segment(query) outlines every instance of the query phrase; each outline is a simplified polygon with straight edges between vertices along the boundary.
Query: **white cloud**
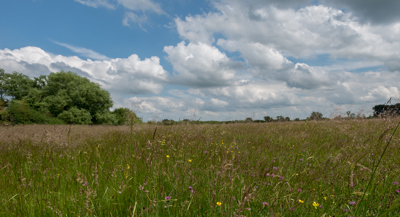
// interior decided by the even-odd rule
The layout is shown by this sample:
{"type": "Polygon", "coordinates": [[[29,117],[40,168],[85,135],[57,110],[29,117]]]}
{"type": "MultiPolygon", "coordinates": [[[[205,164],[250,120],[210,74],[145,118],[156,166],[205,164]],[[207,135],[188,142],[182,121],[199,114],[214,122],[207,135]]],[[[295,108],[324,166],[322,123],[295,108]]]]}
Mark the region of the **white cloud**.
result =
{"type": "Polygon", "coordinates": [[[111,4],[108,0],[74,0],[77,2],[87,6],[96,8],[101,7],[105,7],[111,9],[115,9],[115,5],[111,4]]]}
{"type": "Polygon", "coordinates": [[[257,1],[232,1],[215,2],[216,11],[201,15],[188,16],[183,20],[177,17],[175,21],[179,34],[191,42],[201,42],[211,45],[219,37],[237,43],[258,44],[275,49],[286,56],[293,56],[297,58],[309,58],[321,54],[328,54],[335,58],[345,58],[357,60],[364,59],[371,61],[381,61],[393,71],[400,69],[395,60],[399,58],[400,38],[392,36],[400,31],[400,23],[394,23],[379,26],[366,23],[361,23],[350,13],[322,5],[305,7],[297,10],[289,8],[278,8],[270,4],[262,4],[257,1]]]}
{"type": "Polygon", "coordinates": [[[143,24],[148,21],[147,17],[146,12],[150,12],[155,13],[159,15],[167,15],[167,13],[161,8],[160,4],[156,3],[151,0],[74,0],[84,5],[96,8],[101,7],[105,7],[111,9],[115,9],[117,5],[119,5],[126,9],[122,23],[125,26],[129,26],[133,23],[134,24],[138,24],[142,29],[146,31],[143,27],[143,24]]]}
{"type": "Polygon", "coordinates": [[[75,46],[70,45],[65,43],[59,43],[61,42],[52,41],[55,43],[62,46],[67,48],[74,52],[79,54],[82,56],[90,58],[96,60],[106,60],[110,59],[110,58],[106,56],[89,49],[75,46]]]}
{"type": "Polygon", "coordinates": [[[84,76],[97,83],[100,83],[102,87],[114,93],[125,94],[139,94],[148,93],[159,94],[163,89],[163,84],[168,82],[169,76],[160,64],[159,57],[153,57],[142,60],[135,54],[127,58],[119,58],[99,61],[83,60],[75,56],[68,57],[60,55],[56,55],[48,53],[37,47],[24,47],[24,48],[12,50],[6,49],[0,51],[0,66],[8,72],[17,71],[26,74],[31,77],[37,77],[42,74],[48,74],[51,72],[57,72],[62,70],[67,71],[72,71],[82,76],[84,76]]]}
{"type": "Polygon", "coordinates": [[[168,54],[167,59],[171,62],[176,73],[173,82],[186,86],[201,87],[224,86],[233,84],[236,78],[235,75],[237,70],[242,67],[240,64],[229,59],[225,54],[218,50],[218,48],[202,43],[189,43],[187,46],[184,41],[175,46],[168,46],[164,47],[164,51],[168,54]]]}

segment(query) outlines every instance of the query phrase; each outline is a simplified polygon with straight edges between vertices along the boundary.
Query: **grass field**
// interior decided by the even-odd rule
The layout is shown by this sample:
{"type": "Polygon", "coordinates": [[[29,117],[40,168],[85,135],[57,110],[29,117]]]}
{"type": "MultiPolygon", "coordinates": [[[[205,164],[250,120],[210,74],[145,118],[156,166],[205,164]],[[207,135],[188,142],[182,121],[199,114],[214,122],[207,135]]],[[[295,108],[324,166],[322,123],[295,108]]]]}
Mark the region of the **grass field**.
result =
{"type": "Polygon", "coordinates": [[[366,191],[372,173],[399,119],[375,119],[369,120],[286,122],[280,123],[160,126],[143,124],[135,126],[132,133],[130,127],[94,126],[42,126],[38,125],[6,127],[0,127],[0,216],[354,216],[358,207],[358,216],[400,216],[400,186],[400,136],[397,130],[378,167],[370,188],[366,191]]]}

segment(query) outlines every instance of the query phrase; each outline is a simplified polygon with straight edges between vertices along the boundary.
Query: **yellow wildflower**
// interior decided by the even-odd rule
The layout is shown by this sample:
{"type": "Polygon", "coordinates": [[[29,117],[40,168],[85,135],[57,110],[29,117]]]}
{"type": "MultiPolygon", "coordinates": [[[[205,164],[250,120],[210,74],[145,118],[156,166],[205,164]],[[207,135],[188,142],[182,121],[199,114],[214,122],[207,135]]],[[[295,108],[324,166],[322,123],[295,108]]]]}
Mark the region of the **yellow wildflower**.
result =
{"type": "Polygon", "coordinates": [[[167,158],[169,158],[169,155],[166,155],[167,158]]]}
{"type": "Polygon", "coordinates": [[[316,210],[319,205],[319,203],[314,202],[313,205],[315,208],[316,210]]]}
{"type": "Polygon", "coordinates": [[[326,199],[328,198],[324,197],[325,200],[328,200],[326,199]]]}
{"type": "Polygon", "coordinates": [[[215,203],[219,206],[221,206],[223,204],[220,202],[215,203]]]}
{"type": "Polygon", "coordinates": [[[190,159],[187,161],[192,162],[192,159],[190,159]]]}
{"type": "Polygon", "coordinates": [[[301,203],[303,203],[305,202],[299,199],[300,204],[301,203]]]}

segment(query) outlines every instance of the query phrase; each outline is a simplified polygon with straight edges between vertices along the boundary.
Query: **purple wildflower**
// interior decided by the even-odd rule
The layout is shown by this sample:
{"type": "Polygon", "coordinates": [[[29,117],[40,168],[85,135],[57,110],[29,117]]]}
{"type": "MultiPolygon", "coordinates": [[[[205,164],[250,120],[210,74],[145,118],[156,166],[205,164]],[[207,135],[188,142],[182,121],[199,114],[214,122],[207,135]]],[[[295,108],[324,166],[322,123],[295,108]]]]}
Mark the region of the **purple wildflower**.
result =
{"type": "Polygon", "coordinates": [[[355,205],[357,203],[354,201],[350,201],[349,204],[351,205],[355,205]]]}
{"type": "Polygon", "coordinates": [[[393,182],[394,185],[398,185],[398,182],[393,182]]]}
{"type": "Polygon", "coordinates": [[[193,189],[192,191],[191,189],[191,193],[194,193],[193,189]]]}
{"type": "Polygon", "coordinates": [[[209,151],[205,151],[206,155],[208,152],[209,151]]]}
{"type": "Polygon", "coordinates": [[[271,174],[271,177],[274,177],[274,174],[271,174]]]}
{"type": "Polygon", "coordinates": [[[277,167],[273,167],[274,170],[277,170],[277,167]]]}
{"type": "Polygon", "coordinates": [[[346,212],[350,211],[348,209],[344,209],[345,213],[346,212]]]}
{"type": "Polygon", "coordinates": [[[166,199],[164,200],[169,200],[173,197],[170,196],[168,196],[164,198],[166,199]]]}
{"type": "Polygon", "coordinates": [[[299,193],[303,192],[302,191],[302,189],[298,189],[299,193]]]}
{"type": "Polygon", "coordinates": [[[281,176],[280,179],[281,180],[283,180],[285,178],[281,176]]]}
{"type": "Polygon", "coordinates": [[[86,186],[89,184],[86,182],[83,184],[86,186]]]}
{"type": "Polygon", "coordinates": [[[399,194],[400,192],[400,190],[396,190],[396,193],[399,194]]]}
{"type": "Polygon", "coordinates": [[[193,187],[191,186],[189,186],[190,191],[193,187]]]}
{"type": "Polygon", "coordinates": [[[267,173],[266,176],[269,176],[271,174],[267,173]]]}

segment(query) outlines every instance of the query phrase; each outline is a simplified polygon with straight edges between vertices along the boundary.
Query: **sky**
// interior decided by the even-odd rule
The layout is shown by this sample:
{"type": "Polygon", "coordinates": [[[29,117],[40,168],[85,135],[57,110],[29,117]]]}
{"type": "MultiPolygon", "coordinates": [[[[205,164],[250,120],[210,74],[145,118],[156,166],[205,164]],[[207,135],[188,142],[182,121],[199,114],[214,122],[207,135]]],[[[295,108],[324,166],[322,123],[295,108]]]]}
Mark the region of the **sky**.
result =
{"type": "Polygon", "coordinates": [[[326,117],[345,116],[347,110],[357,114],[371,115],[373,105],[383,104],[392,98],[392,103],[399,103],[400,91],[400,1],[395,0],[165,0],[0,0],[0,67],[8,73],[19,72],[32,78],[60,71],[71,71],[88,78],[110,92],[115,107],[129,107],[146,121],[150,120],[159,121],[164,119],[217,120],[221,121],[242,120],[246,118],[261,119],[265,116],[277,117],[306,118],[314,111],[320,112],[326,117]]]}

